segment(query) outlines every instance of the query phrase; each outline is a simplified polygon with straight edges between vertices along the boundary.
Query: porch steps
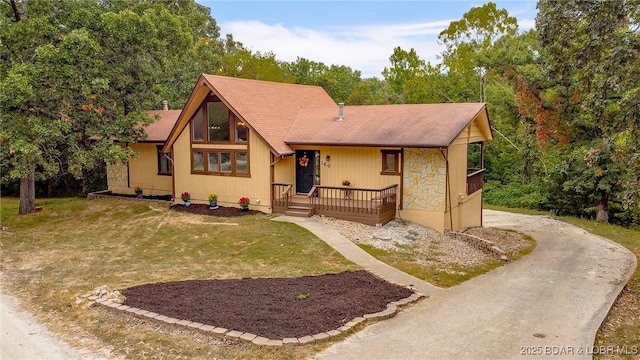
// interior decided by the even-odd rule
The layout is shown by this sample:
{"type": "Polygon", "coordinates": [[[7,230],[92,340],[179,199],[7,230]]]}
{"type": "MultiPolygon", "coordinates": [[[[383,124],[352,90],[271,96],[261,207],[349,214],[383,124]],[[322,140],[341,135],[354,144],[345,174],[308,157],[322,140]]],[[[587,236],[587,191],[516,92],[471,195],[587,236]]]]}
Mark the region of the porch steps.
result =
{"type": "Polygon", "coordinates": [[[296,205],[290,205],[286,211],[285,210],[285,215],[296,217],[311,217],[313,214],[313,210],[310,205],[298,204],[294,204],[296,205]]]}

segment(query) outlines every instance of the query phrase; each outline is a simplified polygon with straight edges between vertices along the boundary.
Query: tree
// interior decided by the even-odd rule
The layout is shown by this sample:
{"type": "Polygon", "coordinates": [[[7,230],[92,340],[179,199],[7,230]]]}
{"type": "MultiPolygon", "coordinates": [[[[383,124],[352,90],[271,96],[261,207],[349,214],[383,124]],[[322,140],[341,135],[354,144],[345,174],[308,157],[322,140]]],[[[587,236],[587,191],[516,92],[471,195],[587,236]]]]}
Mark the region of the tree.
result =
{"type": "Polygon", "coordinates": [[[518,29],[517,20],[509,15],[505,9],[497,9],[496,4],[491,2],[479,7],[474,7],[464,14],[462,19],[450,23],[449,27],[441,32],[438,37],[439,42],[446,47],[441,57],[448,76],[456,81],[455,86],[464,97],[455,101],[485,101],[484,90],[484,83],[486,79],[486,56],[497,39],[503,36],[515,36],[518,29]]]}
{"type": "Polygon", "coordinates": [[[399,98],[399,102],[404,102],[404,98],[403,89],[406,82],[418,76],[424,75],[426,66],[425,61],[420,59],[413,48],[407,52],[399,47],[396,47],[389,59],[391,63],[391,67],[385,67],[382,73],[384,78],[396,92],[399,98]]]}
{"type": "MultiPolygon", "coordinates": [[[[563,182],[563,190],[582,194],[584,188],[590,190],[585,199],[596,206],[596,218],[605,222],[609,220],[609,202],[615,197],[620,197],[622,187],[640,179],[640,169],[637,162],[640,146],[638,120],[640,101],[640,44],[638,32],[638,1],[596,1],[574,0],[558,2],[543,0],[538,3],[539,13],[536,20],[541,43],[545,51],[544,64],[547,70],[546,79],[549,83],[540,95],[542,110],[536,116],[540,136],[546,141],[564,147],[567,158],[575,160],[570,164],[575,176],[563,182]],[[621,160],[628,164],[626,169],[618,165],[621,160]]],[[[637,202],[638,197],[637,189],[627,186],[628,195],[637,202]]]]}
{"type": "MultiPolygon", "coordinates": [[[[114,137],[125,143],[144,138],[144,133],[140,126],[149,123],[145,109],[159,102],[157,89],[170,87],[173,79],[167,69],[180,68],[180,64],[189,61],[183,54],[193,54],[196,42],[216,34],[217,29],[204,8],[189,0],[165,3],[118,1],[105,2],[64,0],[31,2],[14,0],[3,0],[0,27],[0,53],[2,60],[0,71],[0,109],[1,113],[0,146],[3,152],[3,176],[21,180],[20,214],[35,211],[35,178],[47,178],[60,171],[68,171],[78,179],[86,179],[89,172],[103,161],[125,161],[134,154],[130,149],[113,143],[114,137]]],[[[179,90],[165,92],[177,94],[179,90]]]]}

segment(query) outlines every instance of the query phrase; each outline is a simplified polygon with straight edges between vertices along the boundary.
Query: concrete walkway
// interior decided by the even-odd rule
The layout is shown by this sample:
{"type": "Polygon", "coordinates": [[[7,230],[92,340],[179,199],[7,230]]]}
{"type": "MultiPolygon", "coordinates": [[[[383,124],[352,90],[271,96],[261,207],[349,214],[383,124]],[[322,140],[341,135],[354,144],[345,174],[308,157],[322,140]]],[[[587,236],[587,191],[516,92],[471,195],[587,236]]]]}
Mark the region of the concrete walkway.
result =
{"type": "MultiPolygon", "coordinates": [[[[402,284],[414,284],[417,290],[430,296],[417,305],[402,311],[394,318],[374,324],[317,354],[317,359],[499,359],[552,357],[557,358],[591,358],[595,334],[611,306],[635,269],[636,257],[623,247],[573,226],[542,216],[532,216],[485,210],[483,214],[485,227],[497,227],[517,230],[533,237],[538,244],[535,250],[524,258],[449,289],[441,289],[407,275],[372,258],[348,240],[327,226],[311,219],[281,217],[280,220],[294,222],[310,230],[349,259],[387,280],[402,284]]],[[[629,344],[606,344],[621,347],[629,344]]]]}

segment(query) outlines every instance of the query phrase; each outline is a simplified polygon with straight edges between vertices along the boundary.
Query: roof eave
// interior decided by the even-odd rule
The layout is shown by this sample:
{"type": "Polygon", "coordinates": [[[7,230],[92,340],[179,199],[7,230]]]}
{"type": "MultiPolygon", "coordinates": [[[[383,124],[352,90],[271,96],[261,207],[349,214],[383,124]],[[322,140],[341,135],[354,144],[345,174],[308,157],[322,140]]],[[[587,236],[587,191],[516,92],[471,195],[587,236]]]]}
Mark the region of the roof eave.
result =
{"type": "Polygon", "coordinates": [[[350,143],[328,142],[302,141],[287,141],[286,143],[289,145],[293,145],[298,146],[302,145],[325,146],[331,146],[374,147],[384,148],[392,147],[399,148],[397,147],[406,148],[438,148],[449,147],[449,143],[445,144],[425,143],[359,143],[350,143]]]}

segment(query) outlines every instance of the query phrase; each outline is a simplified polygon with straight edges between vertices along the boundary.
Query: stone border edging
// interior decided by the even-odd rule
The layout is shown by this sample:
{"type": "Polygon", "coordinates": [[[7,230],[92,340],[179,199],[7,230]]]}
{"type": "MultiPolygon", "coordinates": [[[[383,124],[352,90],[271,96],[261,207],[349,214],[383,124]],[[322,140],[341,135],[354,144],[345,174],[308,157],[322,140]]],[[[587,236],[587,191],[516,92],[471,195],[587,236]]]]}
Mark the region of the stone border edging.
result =
{"type": "Polygon", "coordinates": [[[149,199],[133,197],[129,197],[110,195],[104,195],[111,192],[108,190],[103,190],[101,191],[92,192],[87,194],[87,199],[93,200],[94,199],[109,199],[113,200],[118,199],[118,200],[137,201],[143,201],[159,203],[166,204],[173,204],[174,200],[167,200],[149,199]]]}
{"type": "Polygon", "coordinates": [[[350,330],[357,325],[367,321],[388,319],[396,315],[401,307],[425,297],[422,293],[416,291],[408,297],[387,304],[387,308],[382,311],[370,314],[366,314],[360,317],[353,319],[337,329],[297,338],[270,339],[250,333],[233,330],[180,319],[172,318],[152,312],[128,306],[117,302],[117,299],[110,300],[108,296],[100,297],[96,295],[90,295],[84,298],[111,309],[126,312],[139,317],[162,322],[169,325],[178,325],[201,331],[214,336],[222,336],[233,339],[237,339],[263,346],[303,345],[318,343],[339,335],[350,330]]]}
{"type": "Polygon", "coordinates": [[[503,261],[507,261],[509,260],[505,252],[500,248],[493,242],[474,235],[467,234],[462,232],[449,231],[447,233],[449,236],[458,240],[464,241],[476,247],[491,253],[503,261]]]}

